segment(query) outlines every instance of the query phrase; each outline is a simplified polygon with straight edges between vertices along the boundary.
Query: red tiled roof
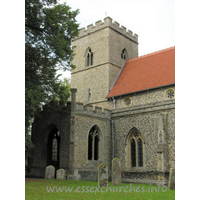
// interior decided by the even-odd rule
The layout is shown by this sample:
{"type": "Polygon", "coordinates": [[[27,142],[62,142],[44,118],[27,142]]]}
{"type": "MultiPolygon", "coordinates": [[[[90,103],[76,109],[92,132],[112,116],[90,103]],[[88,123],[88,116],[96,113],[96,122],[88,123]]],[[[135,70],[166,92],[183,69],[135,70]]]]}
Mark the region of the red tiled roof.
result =
{"type": "Polygon", "coordinates": [[[126,60],[122,70],[112,89],[106,97],[106,98],[118,96],[141,91],[173,84],[175,84],[175,46],[170,48],[166,49],[156,52],[132,59],[126,60]]]}

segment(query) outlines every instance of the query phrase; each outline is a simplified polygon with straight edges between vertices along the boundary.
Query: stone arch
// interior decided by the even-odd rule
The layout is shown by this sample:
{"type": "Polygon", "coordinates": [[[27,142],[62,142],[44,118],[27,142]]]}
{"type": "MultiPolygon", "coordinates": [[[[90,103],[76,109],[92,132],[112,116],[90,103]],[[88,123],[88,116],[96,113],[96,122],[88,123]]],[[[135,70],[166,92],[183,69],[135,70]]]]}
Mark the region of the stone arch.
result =
{"type": "Polygon", "coordinates": [[[126,163],[125,164],[126,169],[134,168],[138,169],[139,168],[144,167],[145,163],[145,154],[144,156],[145,148],[145,142],[143,134],[135,127],[133,127],[129,132],[127,135],[126,139],[126,143],[125,152],[126,152],[125,159],[126,163]]]}
{"type": "Polygon", "coordinates": [[[128,60],[129,59],[128,52],[126,49],[127,48],[124,48],[121,53],[121,59],[126,60],[128,60]]]}
{"type": "Polygon", "coordinates": [[[102,160],[103,158],[103,135],[99,127],[95,123],[89,130],[87,134],[87,160],[102,160]]]}
{"type": "Polygon", "coordinates": [[[86,50],[84,55],[85,59],[85,66],[87,67],[93,65],[94,59],[93,61],[94,55],[90,47],[89,46],[86,50]]]}
{"type": "Polygon", "coordinates": [[[51,165],[52,165],[57,169],[55,170],[59,169],[60,165],[60,135],[59,130],[56,125],[52,124],[50,124],[47,128],[48,132],[47,130],[46,145],[46,166],[51,165]]]}

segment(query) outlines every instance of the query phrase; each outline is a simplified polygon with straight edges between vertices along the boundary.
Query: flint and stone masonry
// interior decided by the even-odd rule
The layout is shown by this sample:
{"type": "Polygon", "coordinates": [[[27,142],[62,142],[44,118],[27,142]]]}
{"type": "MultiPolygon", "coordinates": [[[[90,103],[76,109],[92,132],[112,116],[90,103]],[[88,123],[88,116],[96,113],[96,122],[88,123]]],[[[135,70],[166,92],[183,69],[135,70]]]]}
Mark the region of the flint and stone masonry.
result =
{"type": "Polygon", "coordinates": [[[54,166],[56,171],[63,168],[66,172],[66,178],[75,180],[98,181],[98,166],[104,163],[107,167],[108,180],[112,180],[112,157],[118,157],[120,163],[121,177],[121,182],[128,182],[167,185],[169,180],[169,174],[170,168],[175,168],[175,95],[171,99],[167,96],[169,90],[175,94],[175,88],[173,85],[132,94],[120,96],[114,99],[107,99],[105,98],[118,75],[124,62],[124,58],[133,58],[138,56],[138,36],[117,23],[113,22],[111,18],[107,17],[103,22],[99,21],[95,23],[95,26],[90,25],[85,29],[81,29],[79,36],[72,41],[75,47],[75,56],[73,62],[76,66],[76,70],[72,70],[71,83],[71,100],[64,106],[58,106],[54,109],[50,106],[46,105],[41,112],[34,120],[32,127],[32,140],[35,146],[33,156],[29,161],[28,176],[45,178],[45,170],[48,165],[54,166]]]}
{"type": "Polygon", "coordinates": [[[87,30],[83,29],[80,30],[79,37],[73,40],[73,44],[75,47],[74,52],[76,56],[74,57],[73,64],[76,65],[76,69],[72,70],[71,77],[71,87],[78,89],[77,96],[77,101],[94,105],[99,104],[99,106],[104,107],[109,109],[108,100],[107,102],[105,98],[108,93],[120,70],[125,60],[120,57],[124,48],[128,53],[127,58],[133,58],[138,56],[138,38],[137,34],[133,34],[130,30],[127,31],[125,27],[121,26],[116,22],[112,22],[112,18],[108,17],[104,19],[104,22],[99,21],[95,23],[95,26],[91,25],[87,26],[87,30]],[[90,49],[93,54],[93,64],[88,66],[87,67],[86,61],[89,49],[90,49]],[[91,98],[89,102],[89,89],[91,92],[91,98]]]}

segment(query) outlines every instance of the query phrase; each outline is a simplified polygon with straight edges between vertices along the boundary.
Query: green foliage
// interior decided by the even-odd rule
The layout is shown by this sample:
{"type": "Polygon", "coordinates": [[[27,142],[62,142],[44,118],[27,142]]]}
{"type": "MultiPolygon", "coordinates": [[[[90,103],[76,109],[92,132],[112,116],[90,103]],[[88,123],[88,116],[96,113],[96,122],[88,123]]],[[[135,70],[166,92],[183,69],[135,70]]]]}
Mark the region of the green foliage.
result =
{"type": "Polygon", "coordinates": [[[67,101],[70,96],[70,84],[69,79],[65,78],[64,79],[64,80],[60,82],[59,87],[58,85],[56,96],[54,98],[57,102],[58,100],[58,104],[61,105],[66,105],[67,101]]]}
{"type": "Polygon", "coordinates": [[[78,25],[75,18],[79,12],[78,10],[72,11],[70,7],[65,4],[58,4],[57,0],[26,0],[25,3],[25,133],[28,134],[30,123],[30,119],[34,118],[41,109],[41,106],[52,101],[56,96],[61,104],[65,104],[69,95],[69,86],[68,82],[60,83],[58,74],[56,75],[58,70],[69,70],[75,67],[71,62],[72,61],[73,49],[71,43],[73,38],[78,35],[78,25]]]}

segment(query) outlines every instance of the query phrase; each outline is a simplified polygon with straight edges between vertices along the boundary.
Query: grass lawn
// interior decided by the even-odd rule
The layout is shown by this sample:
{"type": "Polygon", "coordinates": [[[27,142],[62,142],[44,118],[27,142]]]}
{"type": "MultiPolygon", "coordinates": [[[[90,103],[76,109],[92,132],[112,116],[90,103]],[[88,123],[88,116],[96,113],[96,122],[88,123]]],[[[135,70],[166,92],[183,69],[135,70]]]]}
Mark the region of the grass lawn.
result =
{"type": "Polygon", "coordinates": [[[25,178],[25,196],[26,200],[33,199],[37,200],[41,199],[43,200],[50,199],[54,200],[73,199],[81,200],[98,199],[110,199],[119,200],[124,199],[129,200],[127,199],[146,200],[171,200],[175,199],[175,190],[169,190],[165,187],[159,187],[155,185],[135,184],[123,183],[119,186],[112,186],[112,183],[109,182],[108,188],[102,187],[104,188],[98,188],[98,183],[93,181],[86,181],[64,180],[53,180],[37,179],[25,178]]]}

